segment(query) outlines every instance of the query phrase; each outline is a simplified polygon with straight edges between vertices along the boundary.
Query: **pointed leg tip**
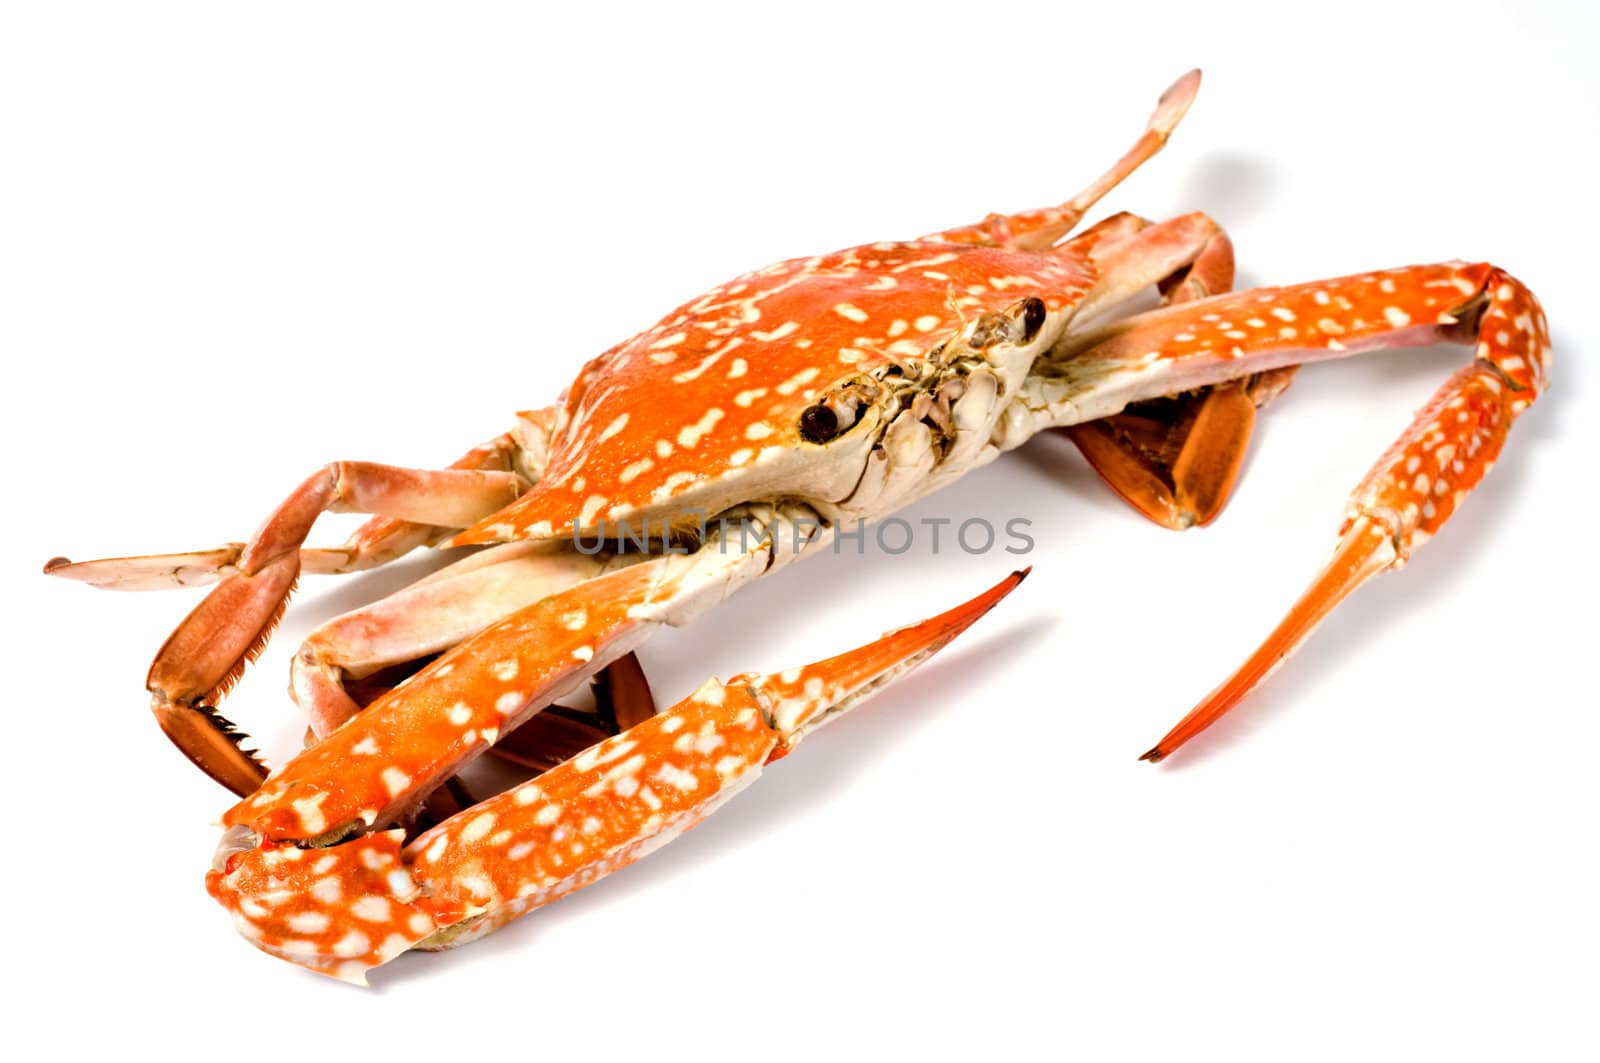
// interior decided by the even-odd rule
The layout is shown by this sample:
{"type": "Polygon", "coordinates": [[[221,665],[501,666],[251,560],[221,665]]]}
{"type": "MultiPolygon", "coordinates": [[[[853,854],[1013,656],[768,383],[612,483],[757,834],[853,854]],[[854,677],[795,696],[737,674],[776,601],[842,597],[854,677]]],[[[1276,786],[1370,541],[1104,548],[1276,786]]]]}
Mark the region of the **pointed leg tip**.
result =
{"type": "Polygon", "coordinates": [[[57,556],[48,560],[43,567],[43,573],[49,575],[64,567],[70,566],[72,563],[69,558],[62,556],[57,556]]]}
{"type": "Polygon", "coordinates": [[[1138,758],[1140,762],[1159,763],[1165,759],[1167,753],[1159,745],[1147,751],[1138,758]]]}
{"type": "Polygon", "coordinates": [[[969,601],[945,614],[947,616],[961,615],[965,618],[961,626],[962,631],[1017,588],[1032,572],[1031,565],[1013,571],[992,587],[969,601]]]}

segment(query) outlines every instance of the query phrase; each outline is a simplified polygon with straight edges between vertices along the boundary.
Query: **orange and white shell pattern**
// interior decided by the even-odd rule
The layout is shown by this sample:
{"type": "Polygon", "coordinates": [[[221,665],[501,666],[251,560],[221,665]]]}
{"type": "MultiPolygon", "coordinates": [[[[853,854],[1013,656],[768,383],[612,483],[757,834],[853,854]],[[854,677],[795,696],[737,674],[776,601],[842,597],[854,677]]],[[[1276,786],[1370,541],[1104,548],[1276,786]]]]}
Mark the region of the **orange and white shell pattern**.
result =
{"type": "Polygon", "coordinates": [[[843,466],[819,460],[800,432],[803,411],[850,379],[869,379],[895,366],[916,362],[989,315],[1006,313],[1031,296],[1061,321],[1093,286],[1097,274],[1089,260],[1069,251],[1040,254],[931,241],[876,243],[813,258],[793,259],[741,276],[669,314],[660,323],[589,362],[561,400],[542,478],[518,501],[452,538],[453,545],[553,537],[611,522],[673,512],[674,502],[714,514],[736,503],[787,491],[823,502],[839,501],[859,480],[864,452],[843,466]],[[784,460],[799,452],[805,462],[784,460]]]}

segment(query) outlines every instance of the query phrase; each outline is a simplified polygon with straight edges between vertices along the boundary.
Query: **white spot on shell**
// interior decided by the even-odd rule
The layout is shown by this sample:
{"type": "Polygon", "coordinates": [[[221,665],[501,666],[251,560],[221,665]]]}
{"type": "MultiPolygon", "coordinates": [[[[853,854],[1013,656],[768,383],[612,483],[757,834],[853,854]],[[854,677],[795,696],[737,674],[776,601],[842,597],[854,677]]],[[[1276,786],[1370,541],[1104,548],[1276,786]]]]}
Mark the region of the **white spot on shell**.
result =
{"type": "Polygon", "coordinates": [[[365,933],[353,929],[331,947],[335,955],[347,958],[359,956],[369,951],[370,947],[370,939],[365,933]]]}
{"type": "Polygon", "coordinates": [[[386,898],[375,895],[369,895],[361,898],[351,905],[351,913],[357,918],[371,922],[386,922],[391,916],[391,905],[386,898]]]}
{"type": "Polygon", "coordinates": [[[817,367],[813,366],[803,370],[776,386],[775,391],[781,395],[790,395],[815,379],[819,375],[820,371],[817,367]]]}
{"type": "Polygon", "coordinates": [[[472,844],[477,842],[488,835],[496,822],[496,815],[490,811],[480,814],[469,821],[460,831],[460,840],[465,844],[472,844]]]}
{"type": "Polygon", "coordinates": [[[327,821],[319,806],[327,799],[328,794],[324,792],[310,797],[291,801],[291,805],[299,818],[302,831],[311,836],[322,834],[327,830],[327,821]]]}
{"type": "Polygon", "coordinates": [[[715,364],[727,352],[723,350],[707,355],[696,367],[674,374],[672,379],[676,383],[687,383],[696,380],[715,364]]]}
{"type": "Polygon", "coordinates": [[[677,444],[688,449],[697,445],[700,439],[713,430],[715,426],[724,416],[724,411],[719,408],[710,408],[696,423],[683,427],[677,435],[677,444]]]}
{"type": "Polygon", "coordinates": [[[619,475],[619,481],[623,483],[629,483],[640,475],[652,468],[655,464],[652,459],[647,458],[631,463],[623,468],[619,475]]]}
{"type": "Polygon", "coordinates": [[[289,927],[297,933],[310,934],[319,933],[326,930],[331,922],[330,918],[326,913],[312,911],[297,913],[288,918],[289,927]]]}
{"type": "Polygon", "coordinates": [[[664,764],[656,771],[654,778],[663,784],[685,792],[694,791],[698,786],[698,778],[692,773],[681,769],[671,764],[664,764]]]}
{"type": "MultiPolygon", "coordinates": [[[[798,330],[799,326],[797,322],[789,321],[776,328],[768,331],[757,330],[752,332],[752,336],[757,340],[763,342],[774,342],[790,335],[798,330]]],[[[735,375],[730,371],[730,379],[735,375]]]]}
{"type": "Polygon", "coordinates": [[[681,471],[670,474],[659,487],[652,492],[652,499],[659,502],[669,497],[679,488],[696,482],[699,478],[697,474],[689,471],[681,471]]]}

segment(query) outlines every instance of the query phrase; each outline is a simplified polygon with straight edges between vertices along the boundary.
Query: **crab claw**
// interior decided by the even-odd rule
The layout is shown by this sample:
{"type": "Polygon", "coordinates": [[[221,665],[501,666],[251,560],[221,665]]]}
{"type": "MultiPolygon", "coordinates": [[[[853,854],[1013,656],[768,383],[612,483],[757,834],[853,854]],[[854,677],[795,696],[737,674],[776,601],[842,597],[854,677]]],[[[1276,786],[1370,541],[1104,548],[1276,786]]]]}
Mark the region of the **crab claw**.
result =
{"type": "Polygon", "coordinates": [[[366,971],[409,948],[444,949],[474,940],[523,914],[595,881],[669,842],[757,778],[765,764],[787,754],[802,737],[846,711],[935,653],[983,615],[1023,580],[1024,570],[949,612],[896,631],[856,650],[778,674],[709,681],[688,698],[523,784],[459,813],[400,848],[400,831],[383,831],[318,849],[277,843],[238,825],[226,835],[207,888],[231,912],[241,932],[265,951],[324,974],[364,983],[366,971]]]}
{"type": "Polygon", "coordinates": [[[414,904],[420,888],[401,861],[401,829],[379,832],[323,849],[304,849],[292,844],[265,843],[248,828],[234,827],[225,832],[207,881],[207,891],[231,913],[237,931],[263,951],[312,970],[358,984],[365,984],[365,972],[411,947],[436,929],[431,919],[414,904]]]}
{"type": "Polygon", "coordinates": [[[750,680],[750,686],[765,705],[771,724],[781,737],[769,760],[775,760],[787,755],[802,738],[837,718],[938,651],[977,620],[1022,582],[1032,568],[1017,571],[984,593],[938,616],[890,633],[867,645],[800,668],[750,680]]]}
{"type": "Polygon", "coordinates": [[[931,656],[977,620],[1020,583],[1027,573],[1020,570],[963,605],[847,653],[769,676],[741,675],[724,682],[712,679],[683,701],[530,781],[467,810],[418,837],[405,848],[423,890],[415,905],[443,929],[421,948],[446,948],[478,938],[519,916],[621,868],[686,831],[756,779],[765,764],[786,755],[804,735],[839,716],[931,656]]]}

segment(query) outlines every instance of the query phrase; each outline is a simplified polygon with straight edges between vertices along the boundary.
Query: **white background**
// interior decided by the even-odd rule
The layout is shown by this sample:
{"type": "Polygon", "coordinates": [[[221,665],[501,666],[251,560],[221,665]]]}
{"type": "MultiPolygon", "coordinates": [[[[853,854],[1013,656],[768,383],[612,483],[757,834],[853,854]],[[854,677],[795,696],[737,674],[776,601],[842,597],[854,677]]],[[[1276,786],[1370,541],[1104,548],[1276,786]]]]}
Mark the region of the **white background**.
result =
{"type": "MultiPolygon", "coordinates": [[[[1297,6],[990,4],[880,12],[867,4],[535,11],[532,6],[11,4],[0,28],[0,334],[6,365],[8,695],[4,867],[8,1033],[19,1044],[122,1047],[139,1038],[177,1060],[516,1053],[521,1058],[840,1058],[870,1051],[1070,1058],[1594,1057],[1597,941],[1594,482],[1594,256],[1595,14],[1577,3],[1455,3],[1425,16],[1400,3],[1297,6]],[[113,595],[42,578],[45,558],[205,547],[244,536],[288,488],[329,458],[434,465],[508,426],[510,411],[549,403],[582,361],[713,283],[778,258],[927,231],[1065,198],[1131,143],[1163,86],[1198,63],[1207,83],[1171,147],[1105,204],[1156,216],[1204,208],[1234,234],[1245,286],[1461,256],[1511,267],[1545,299],[1558,348],[1554,391],[1518,423],[1501,464],[1439,539],[1346,605],[1250,704],[1160,769],[1134,760],[1254,645],[1326,556],[1347,491],[1465,352],[1441,347],[1308,369],[1264,418],[1236,501],[1212,529],[1178,535],[1141,522],[1099,486],[1070,447],[1042,439],[907,514],[1032,518],[1035,578],[938,661],[804,748],[702,828],[636,867],[464,951],[401,957],[363,992],[300,972],[249,948],[201,888],[226,795],[169,749],[144,707],[143,669],[194,594],[113,595]]],[[[786,572],[642,653],[660,697],[676,699],[707,675],[797,665],[934,611],[997,580],[1013,559],[929,553],[925,539],[911,555],[821,558],[786,572]]],[[[273,647],[225,708],[281,763],[302,728],[282,690],[289,652],[315,624],[429,570],[422,559],[368,577],[308,580],[273,647]]]]}

